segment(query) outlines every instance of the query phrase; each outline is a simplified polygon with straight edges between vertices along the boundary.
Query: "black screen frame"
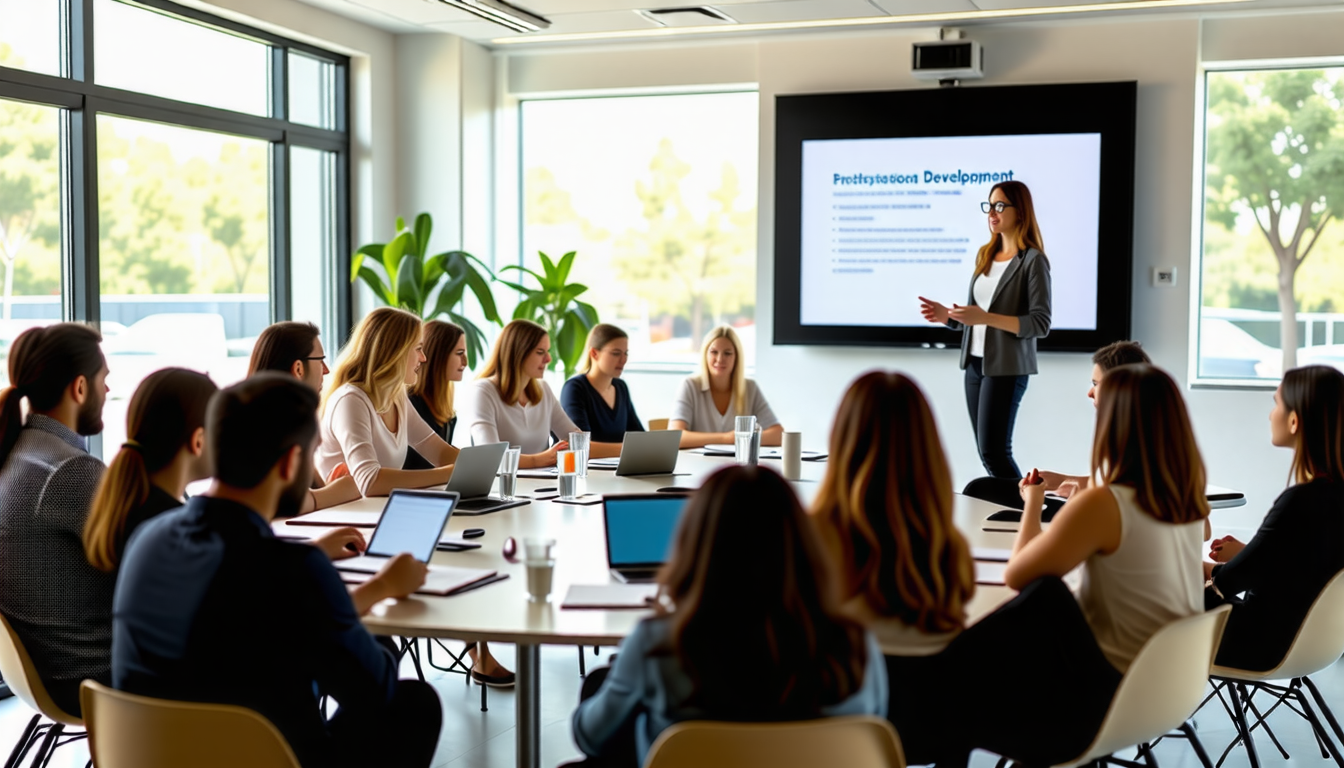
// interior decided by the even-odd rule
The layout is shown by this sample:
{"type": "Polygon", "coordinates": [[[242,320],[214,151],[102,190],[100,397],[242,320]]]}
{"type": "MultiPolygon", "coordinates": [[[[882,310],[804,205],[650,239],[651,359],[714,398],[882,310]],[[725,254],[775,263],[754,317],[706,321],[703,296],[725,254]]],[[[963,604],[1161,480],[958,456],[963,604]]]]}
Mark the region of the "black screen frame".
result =
{"type": "Polygon", "coordinates": [[[1097,133],[1101,134],[1098,251],[1096,330],[1056,330],[1037,341],[1040,351],[1090,352],[1109,343],[1130,338],[1133,258],[1133,225],[1137,82],[1123,82],[948,88],[776,96],[774,299],[773,344],[778,345],[960,347],[962,332],[931,325],[926,327],[803,325],[801,314],[802,148],[806,140],[1097,133]]]}

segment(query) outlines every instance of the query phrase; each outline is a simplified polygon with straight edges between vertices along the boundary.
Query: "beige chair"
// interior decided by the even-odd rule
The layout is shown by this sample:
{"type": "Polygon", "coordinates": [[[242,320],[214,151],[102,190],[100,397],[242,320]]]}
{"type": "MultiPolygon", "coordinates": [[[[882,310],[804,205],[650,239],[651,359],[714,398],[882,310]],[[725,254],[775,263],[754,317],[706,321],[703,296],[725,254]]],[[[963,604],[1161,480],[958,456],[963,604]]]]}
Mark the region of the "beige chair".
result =
{"type": "Polygon", "coordinates": [[[886,719],[868,716],[852,716],[783,723],[740,723],[697,721],[675,724],[661,733],[650,749],[644,768],[834,768],[904,768],[904,758],[896,732],[886,719]]]}
{"type": "Polygon", "coordinates": [[[1253,739],[1253,730],[1262,726],[1285,759],[1291,758],[1269,728],[1266,718],[1281,705],[1296,702],[1302,715],[1310,722],[1324,758],[1333,758],[1338,765],[1344,768],[1344,758],[1310,705],[1303,689],[1309,691],[1340,743],[1344,745],[1344,731],[1315,685],[1308,676],[1329,667],[1344,655],[1344,570],[1329,581],[1314,601],[1283,660],[1273,669],[1261,672],[1214,665],[1210,676],[1216,688],[1204,703],[1226,692],[1230,701],[1222,701],[1231,714],[1239,735],[1224,751],[1223,757],[1238,744],[1245,744],[1250,765],[1255,768],[1260,765],[1253,739]],[[1262,713],[1252,699],[1262,693],[1272,696],[1275,703],[1262,713]],[[1289,680],[1288,686],[1269,683],[1275,681],[1289,680]],[[1247,714],[1255,715],[1256,723],[1249,724],[1247,714]]]}
{"type": "Polygon", "coordinates": [[[32,762],[34,766],[44,764],[56,748],[84,738],[85,732],[65,733],[66,726],[83,728],[82,720],[61,710],[51,699],[19,637],[6,617],[0,616],[0,674],[18,698],[38,713],[32,717],[6,763],[4,768],[13,768],[21,763],[34,745],[39,745],[32,762]]]}
{"type": "Polygon", "coordinates": [[[668,429],[669,422],[669,418],[657,418],[653,419],[650,419],[648,425],[650,431],[664,431],[668,429]]]}
{"type": "Polygon", "coordinates": [[[281,734],[268,720],[252,710],[237,706],[170,701],[135,695],[114,690],[87,679],[82,685],[81,701],[88,727],[91,754],[97,768],[238,768],[300,768],[299,762],[281,734]]]}

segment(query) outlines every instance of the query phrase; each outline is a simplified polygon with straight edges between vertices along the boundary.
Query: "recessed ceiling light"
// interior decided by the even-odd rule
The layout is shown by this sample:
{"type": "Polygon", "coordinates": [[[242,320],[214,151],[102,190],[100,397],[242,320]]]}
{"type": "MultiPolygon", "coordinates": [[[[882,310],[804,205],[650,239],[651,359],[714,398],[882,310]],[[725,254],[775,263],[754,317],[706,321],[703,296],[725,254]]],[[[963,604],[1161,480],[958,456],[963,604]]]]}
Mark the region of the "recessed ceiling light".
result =
{"type": "Polygon", "coordinates": [[[547,28],[552,24],[549,20],[532,12],[504,0],[439,0],[439,2],[475,15],[517,32],[532,32],[547,28]]]}

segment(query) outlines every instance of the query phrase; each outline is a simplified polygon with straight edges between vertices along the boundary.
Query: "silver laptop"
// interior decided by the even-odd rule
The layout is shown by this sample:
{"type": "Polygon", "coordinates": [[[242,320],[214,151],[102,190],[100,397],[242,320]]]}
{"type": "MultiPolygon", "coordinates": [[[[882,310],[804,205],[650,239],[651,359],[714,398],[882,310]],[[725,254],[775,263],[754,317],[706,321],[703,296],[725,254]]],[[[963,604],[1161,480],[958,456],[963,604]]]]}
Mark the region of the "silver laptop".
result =
{"type": "Polygon", "coordinates": [[[676,530],[689,498],[685,495],[652,494],[606,495],[603,501],[603,519],[606,538],[608,564],[612,574],[619,580],[626,583],[651,583],[667,559],[676,530]]]}
{"type": "Polygon", "coordinates": [[[675,471],[679,454],[681,430],[661,430],[647,432],[627,431],[624,436],[620,455],[615,474],[619,476],[660,475],[672,475],[675,471]]]}
{"type": "Polygon", "coordinates": [[[409,553],[419,561],[428,563],[453,512],[460,495],[454,492],[396,489],[389,496],[378,524],[374,531],[364,554],[353,558],[338,560],[333,563],[338,570],[376,572],[390,559],[403,552],[409,553]]]}
{"type": "Polygon", "coordinates": [[[506,500],[490,494],[504,454],[509,445],[506,441],[462,448],[456,460],[452,476],[444,489],[458,493],[462,499],[455,508],[455,515],[478,515],[527,504],[525,499],[506,500]]]}

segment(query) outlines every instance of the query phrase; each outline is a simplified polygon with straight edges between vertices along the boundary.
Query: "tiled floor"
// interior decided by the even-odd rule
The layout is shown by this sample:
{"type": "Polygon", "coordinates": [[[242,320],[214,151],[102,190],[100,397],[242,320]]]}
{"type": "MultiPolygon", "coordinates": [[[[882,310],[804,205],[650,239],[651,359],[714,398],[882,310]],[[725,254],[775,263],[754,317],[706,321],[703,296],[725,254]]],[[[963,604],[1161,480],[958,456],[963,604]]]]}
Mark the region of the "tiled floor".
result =
{"type": "MultiPolygon", "coordinates": [[[[439,691],[444,710],[444,724],[434,764],[437,768],[510,768],[515,760],[514,695],[511,691],[490,690],[488,712],[480,712],[480,688],[465,685],[461,675],[436,672],[429,677],[439,691]]],[[[570,734],[569,720],[580,689],[577,654],[575,647],[546,647],[542,655],[542,764],[548,768],[579,756],[570,734]]],[[[1272,728],[1292,757],[1285,760],[1263,736],[1257,740],[1262,764],[1268,768],[1278,766],[1328,766],[1330,761],[1322,759],[1306,721],[1282,710],[1271,717],[1272,728]]],[[[1229,720],[1215,702],[1195,719],[1201,739],[1216,761],[1234,732],[1229,720]]],[[[32,714],[24,704],[13,698],[0,702],[0,757],[5,757],[32,714]]],[[[1344,664],[1339,663],[1313,677],[1335,711],[1344,716],[1344,664]]],[[[1198,768],[1198,762],[1188,745],[1178,739],[1160,743],[1155,751],[1162,768],[1198,768]]],[[[87,751],[82,742],[59,749],[51,766],[78,768],[87,761],[87,751]]],[[[1226,759],[1226,768],[1243,768],[1248,765],[1244,751],[1238,748],[1226,759]]],[[[512,666],[512,647],[492,644],[492,651],[504,664],[512,666]]],[[[972,768],[994,768],[995,757],[977,752],[972,761],[972,768]]],[[[993,693],[1003,699],[1005,708],[1013,705],[1010,693],[993,693]]],[[[408,661],[403,674],[414,675],[408,661]]],[[[594,658],[589,648],[587,659],[590,665],[594,658]]],[[[604,648],[603,661],[610,652],[604,648]]]]}

